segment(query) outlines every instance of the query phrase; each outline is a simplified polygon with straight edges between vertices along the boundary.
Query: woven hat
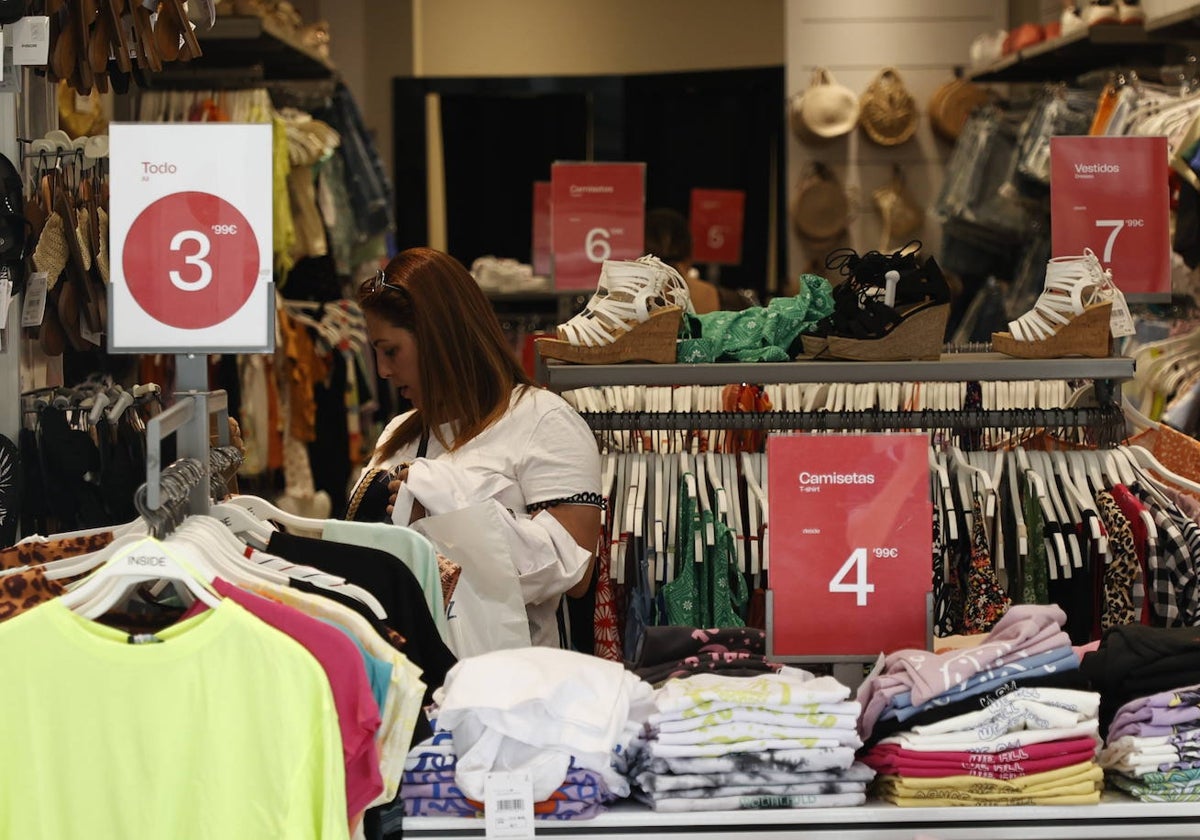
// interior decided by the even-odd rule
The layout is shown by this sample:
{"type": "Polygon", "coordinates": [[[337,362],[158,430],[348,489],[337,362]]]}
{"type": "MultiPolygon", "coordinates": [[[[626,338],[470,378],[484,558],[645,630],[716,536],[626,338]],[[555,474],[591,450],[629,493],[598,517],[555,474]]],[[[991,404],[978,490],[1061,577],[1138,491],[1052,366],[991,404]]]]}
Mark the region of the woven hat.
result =
{"type": "Polygon", "coordinates": [[[897,71],[889,67],[880,71],[861,97],[859,121],[866,135],[879,145],[892,146],[908,141],[917,128],[918,108],[915,100],[905,87],[897,71]]]}
{"type": "Polygon", "coordinates": [[[989,102],[991,97],[987,90],[963,79],[956,78],[940,86],[929,99],[928,112],[931,127],[936,134],[951,142],[956,141],[972,112],[977,108],[989,102]]]}
{"type": "Polygon", "coordinates": [[[916,202],[907,188],[902,170],[895,164],[890,182],[873,192],[873,202],[883,221],[883,228],[879,250],[883,252],[890,251],[892,241],[904,240],[916,233],[924,225],[925,209],[916,202]]]}
{"type": "Polygon", "coordinates": [[[820,139],[830,139],[847,134],[854,128],[859,116],[859,103],[851,89],[837,83],[830,71],[825,68],[815,68],[809,87],[805,92],[799,104],[800,117],[804,131],[820,139]]]}
{"type": "Polygon", "coordinates": [[[793,232],[806,246],[817,247],[835,243],[848,227],[850,212],[849,200],[842,186],[833,173],[823,164],[814,162],[795,190],[791,201],[790,214],[793,232]]]}

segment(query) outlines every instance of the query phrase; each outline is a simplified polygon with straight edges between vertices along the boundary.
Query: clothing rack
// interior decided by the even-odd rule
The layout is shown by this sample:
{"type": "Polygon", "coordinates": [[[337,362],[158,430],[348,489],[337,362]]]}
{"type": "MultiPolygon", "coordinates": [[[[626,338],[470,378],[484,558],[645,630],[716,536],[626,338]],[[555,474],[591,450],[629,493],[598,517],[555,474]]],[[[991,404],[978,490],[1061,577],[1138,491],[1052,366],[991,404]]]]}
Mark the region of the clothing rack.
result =
{"type": "Polygon", "coordinates": [[[185,457],[170,464],[158,474],[158,505],[153,507],[148,504],[149,482],[140,486],[134,496],[134,505],[148,525],[151,535],[160,539],[171,533],[189,514],[189,502],[194,490],[203,487],[204,466],[200,460],[185,457]]]}

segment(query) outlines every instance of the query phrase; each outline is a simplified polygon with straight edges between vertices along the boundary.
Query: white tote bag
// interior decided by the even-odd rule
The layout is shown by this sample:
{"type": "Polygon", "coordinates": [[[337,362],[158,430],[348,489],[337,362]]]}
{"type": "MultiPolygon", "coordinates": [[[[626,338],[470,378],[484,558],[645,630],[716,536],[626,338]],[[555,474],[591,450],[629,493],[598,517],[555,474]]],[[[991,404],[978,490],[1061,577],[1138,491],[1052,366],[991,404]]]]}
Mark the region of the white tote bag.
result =
{"type": "Polygon", "coordinates": [[[531,642],[527,615],[516,568],[505,536],[506,526],[500,519],[502,509],[493,501],[469,506],[453,512],[421,518],[411,526],[434,543],[439,552],[462,566],[462,571],[447,609],[450,647],[459,659],[495,650],[529,647],[531,642]]]}

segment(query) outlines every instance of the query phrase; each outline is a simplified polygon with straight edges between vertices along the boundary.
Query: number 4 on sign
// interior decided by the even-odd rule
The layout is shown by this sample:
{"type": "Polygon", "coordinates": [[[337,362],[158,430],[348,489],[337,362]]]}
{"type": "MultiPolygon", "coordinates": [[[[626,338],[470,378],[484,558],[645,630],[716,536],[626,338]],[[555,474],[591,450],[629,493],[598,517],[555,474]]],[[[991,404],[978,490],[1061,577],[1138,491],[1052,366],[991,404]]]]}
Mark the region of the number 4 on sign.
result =
{"type": "Polygon", "coordinates": [[[856,548],[835,574],[828,584],[828,591],[832,593],[854,593],[856,597],[856,606],[867,606],[867,595],[875,591],[875,586],[867,581],[867,550],[863,548],[856,548]],[[855,576],[855,582],[851,584],[844,582],[853,569],[855,576]]]}

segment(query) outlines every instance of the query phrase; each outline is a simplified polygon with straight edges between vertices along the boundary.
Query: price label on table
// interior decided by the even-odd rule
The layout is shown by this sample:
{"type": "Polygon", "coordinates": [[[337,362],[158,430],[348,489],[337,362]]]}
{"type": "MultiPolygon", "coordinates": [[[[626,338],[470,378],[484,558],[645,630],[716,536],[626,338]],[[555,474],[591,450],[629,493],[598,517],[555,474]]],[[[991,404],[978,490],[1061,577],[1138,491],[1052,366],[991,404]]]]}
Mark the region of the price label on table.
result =
{"type": "Polygon", "coordinates": [[[643,255],[645,200],[645,163],[554,163],[551,170],[553,271],[555,287],[559,289],[595,289],[601,266],[605,260],[634,260],[643,255]]]}
{"type": "Polygon", "coordinates": [[[773,656],[866,655],[908,647],[926,647],[926,602],[932,579],[932,509],[929,497],[928,440],[920,434],[772,436],[767,449],[770,472],[773,620],[770,628],[773,656]]]}
{"type": "Polygon", "coordinates": [[[745,192],[740,190],[693,189],[691,193],[690,214],[690,226],[693,242],[693,258],[696,262],[736,265],[741,263],[745,201],[745,192]]]}
{"type": "Polygon", "coordinates": [[[532,265],[535,276],[550,277],[552,270],[551,211],[551,183],[547,181],[538,181],[533,184],[533,216],[532,265]]]}
{"type": "Polygon", "coordinates": [[[1051,138],[1051,201],[1052,251],[1054,256],[1073,256],[1090,247],[1113,276],[1114,283],[1128,297],[1142,301],[1170,299],[1171,287],[1169,216],[1168,154],[1165,137],[1086,137],[1066,136],[1051,138]]]}
{"type": "Polygon", "coordinates": [[[112,271],[109,340],[110,352],[271,352],[273,341],[271,126],[265,125],[197,124],[174,125],[115,125],[110,126],[112,271]]]}

